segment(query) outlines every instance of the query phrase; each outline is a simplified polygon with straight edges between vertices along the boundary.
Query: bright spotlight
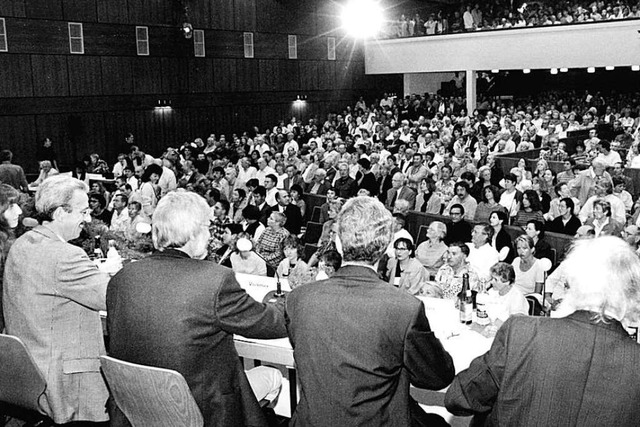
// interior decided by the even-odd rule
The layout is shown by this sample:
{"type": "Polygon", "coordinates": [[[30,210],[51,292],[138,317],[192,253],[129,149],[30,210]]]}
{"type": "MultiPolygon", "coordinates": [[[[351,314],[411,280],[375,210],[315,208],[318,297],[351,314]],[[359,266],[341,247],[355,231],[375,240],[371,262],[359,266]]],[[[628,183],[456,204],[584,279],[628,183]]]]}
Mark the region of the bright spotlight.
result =
{"type": "Polygon", "coordinates": [[[343,7],[341,16],[343,28],[353,37],[364,38],[375,36],[381,28],[383,23],[383,10],[378,1],[374,0],[348,0],[347,4],[343,7]]]}

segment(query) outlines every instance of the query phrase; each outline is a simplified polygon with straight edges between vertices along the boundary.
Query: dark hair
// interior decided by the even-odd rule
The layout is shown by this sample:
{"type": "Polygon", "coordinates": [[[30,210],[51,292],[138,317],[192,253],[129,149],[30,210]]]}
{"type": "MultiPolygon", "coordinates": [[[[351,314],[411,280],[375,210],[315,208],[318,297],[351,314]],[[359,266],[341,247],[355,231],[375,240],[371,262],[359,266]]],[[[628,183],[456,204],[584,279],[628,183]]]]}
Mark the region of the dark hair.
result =
{"type": "Polygon", "coordinates": [[[508,223],[508,215],[505,211],[501,210],[495,210],[491,212],[491,215],[495,213],[498,218],[498,219],[502,221],[504,225],[508,223]]]}
{"type": "Polygon", "coordinates": [[[610,150],[610,142],[607,140],[602,139],[601,141],[600,139],[599,145],[603,148],[607,150],[610,150]]]}
{"type": "Polygon", "coordinates": [[[460,187],[464,188],[468,194],[470,190],[470,186],[469,183],[463,180],[459,180],[461,181],[456,182],[454,186],[454,190],[456,190],[460,187]]]}
{"type": "Polygon", "coordinates": [[[394,249],[397,249],[398,245],[402,243],[404,243],[407,248],[410,252],[410,257],[414,258],[415,254],[415,248],[411,240],[405,237],[401,237],[395,240],[393,245],[394,249]]]}
{"type": "Polygon", "coordinates": [[[448,246],[450,247],[454,247],[452,246],[458,247],[460,248],[462,253],[466,256],[468,257],[470,253],[470,250],[466,243],[457,241],[458,242],[453,242],[448,246]]]}
{"type": "Polygon", "coordinates": [[[144,171],[140,179],[142,183],[150,181],[150,177],[153,173],[158,174],[158,177],[162,175],[163,171],[162,167],[154,163],[149,165],[148,165],[144,171]]]}
{"type": "Polygon", "coordinates": [[[330,250],[325,252],[321,256],[321,260],[327,265],[332,267],[336,271],[341,267],[342,263],[342,257],[339,252],[334,250],[330,250]]]}
{"type": "Polygon", "coordinates": [[[474,173],[469,171],[464,171],[460,176],[460,178],[461,180],[465,180],[475,182],[476,177],[474,173]]]}
{"type": "Polygon", "coordinates": [[[283,240],[282,245],[283,250],[286,248],[292,248],[296,249],[298,258],[302,258],[304,254],[304,248],[300,242],[300,240],[294,235],[289,235],[283,240]]]}
{"type": "Polygon", "coordinates": [[[356,162],[360,165],[366,170],[369,170],[371,166],[371,164],[369,160],[365,158],[361,158],[356,162]]]}
{"type": "Polygon", "coordinates": [[[302,188],[299,184],[295,184],[290,187],[290,193],[294,191],[296,191],[301,197],[304,193],[304,192],[302,188]]]}
{"type": "Polygon", "coordinates": [[[393,217],[396,219],[399,219],[402,224],[403,229],[406,223],[406,218],[404,214],[397,212],[398,213],[393,213],[393,217]]]}
{"type": "Polygon", "coordinates": [[[499,197],[500,191],[497,186],[492,185],[491,185],[484,187],[482,190],[481,197],[481,201],[487,203],[488,201],[486,197],[486,192],[488,189],[492,193],[494,201],[497,202],[499,201],[499,197]]]}
{"type": "Polygon", "coordinates": [[[514,183],[517,183],[517,177],[516,175],[512,173],[509,173],[504,176],[505,181],[508,180],[514,183]]]}
{"type": "Polygon", "coordinates": [[[5,150],[0,151],[0,162],[11,161],[13,157],[13,153],[9,150],[5,149],[5,150]]]}
{"type": "Polygon", "coordinates": [[[622,177],[618,176],[614,176],[612,179],[613,185],[614,187],[621,184],[626,185],[626,180],[622,177]]]}
{"type": "Polygon", "coordinates": [[[227,200],[221,199],[216,202],[219,203],[225,212],[226,213],[228,214],[230,208],[230,204],[227,200]]]}
{"type": "Polygon", "coordinates": [[[456,208],[460,209],[461,213],[461,215],[463,215],[465,214],[465,210],[462,204],[456,203],[450,207],[449,211],[450,213],[452,209],[456,208]]]}
{"type": "Polygon", "coordinates": [[[539,237],[540,239],[544,238],[544,233],[545,233],[544,229],[544,225],[541,221],[533,219],[527,222],[527,226],[529,224],[533,224],[535,229],[535,230],[539,232],[539,237]]]}
{"type": "Polygon", "coordinates": [[[229,229],[232,235],[236,235],[242,232],[242,227],[240,224],[234,223],[228,223],[221,226],[225,229],[229,229]]]}
{"type": "Polygon", "coordinates": [[[569,208],[572,215],[574,214],[575,206],[575,204],[573,200],[569,197],[566,198],[563,198],[559,201],[561,202],[565,202],[565,203],[568,209],[569,208]]]}
{"type": "Polygon", "coordinates": [[[101,208],[104,208],[106,205],[106,200],[105,198],[102,194],[93,192],[91,193],[89,193],[89,197],[90,201],[92,199],[96,200],[100,204],[101,208]]]}
{"type": "Polygon", "coordinates": [[[531,210],[533,211],[542,211],[541,203],[538,194],[533,190],[527,190],[523,193],[523,197],[526,196],[529,201],[531,210]]]}
{"type": "Polygon", "coordinates": [[[253,190],[253,194],[256,195],[258,195],[262,197],[266,197],[266,189],[264,186],[260,185],[259,185],[253,190]]]}
{"type": "Polygon", "coordinates": [[[238,195],[239,195],[241,200],[244,200],[246,197],[246,191],[244,189],[240,188],[237,188],[233,191],[237,191],[238,195]]]}
{"type": "Polygon", "coordinates": [[[253,179],[249,179],[246,183],[246,187],[251,187],[255,188],[259,186],[259,180],[254,178],[253,179]]]}
{"type": "Polygon", "coordinates": [[[247,205],[242,211],[242,215],[245,219],[250,220],[259,220],[261,215],[261,213],[258,207],[254,205],[247,205]]]}
{"type": "Polygon", "coordinates": [[[212,169],[212,173],[218,172],[222,174],[224,177],[225,173],[224,169],[220,166],[217,166],[212,169]]]}
{"type": "Polygon", "coordinates": [[[265,180],[266,179],[268,178],[274,182],[274,185],[277,185],[278,183],[278,179],[276,175],[272,174],[269,174],[265,176],[265,180]]]}

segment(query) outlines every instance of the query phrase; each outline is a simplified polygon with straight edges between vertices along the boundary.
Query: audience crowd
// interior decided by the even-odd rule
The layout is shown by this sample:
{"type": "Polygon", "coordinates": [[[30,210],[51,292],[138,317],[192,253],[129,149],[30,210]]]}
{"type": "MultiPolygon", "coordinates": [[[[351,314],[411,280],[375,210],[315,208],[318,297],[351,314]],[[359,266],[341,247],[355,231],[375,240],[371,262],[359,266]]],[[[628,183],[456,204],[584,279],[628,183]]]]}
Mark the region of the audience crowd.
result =
{"type": "Polygon", "coordinates": [[[391,38],[444,34],[490,30],[584,23],[640,18],[640,5],[634,0],[598,1],[589,2],[579,1],[517,1],[494,0],[487,2],[455,3],[445,9],[426,8],[415,13],[404,13],[397,19],[389,21],[381,36],[391,38]]]}

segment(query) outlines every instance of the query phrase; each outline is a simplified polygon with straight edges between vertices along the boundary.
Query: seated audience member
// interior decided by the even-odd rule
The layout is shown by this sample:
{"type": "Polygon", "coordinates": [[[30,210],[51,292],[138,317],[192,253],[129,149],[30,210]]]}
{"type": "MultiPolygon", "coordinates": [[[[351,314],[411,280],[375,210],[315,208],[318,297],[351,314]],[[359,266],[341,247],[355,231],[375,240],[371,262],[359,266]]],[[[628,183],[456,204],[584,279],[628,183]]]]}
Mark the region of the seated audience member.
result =
{"type": "Polygon", "coordinates": [[[148,217],[151,218],[158,202],[161,191],[160,187],[158,185],[159,180],[163,172],[163,170],[161,166],[155,164],[151,164],[145,169],[143,174],[140,179],[141,182],[139,190],[141,198],[141,202],[144,214],[148,217]]]}
{"type": "MultiPolygon", "coordinates": [[[[236,273],[253,274],[253,275],[266,276],[267,274],[267,265],[263,259],[256,253],[252,250],[248,251],[242,251],[238,250],[236,245],[236,250],[230,256],[231,269],[236,273]]],[[[239,233],[237,240],[244,237],[251,240],[249,234],[245,233],[239,233]]]]}
{"type": "Polygon", "coordinates": [[[481,201],[478,205],[475,212],[474,221],[479,222],[488,222],[491,213],[497,210],[502,210],[507,213],[507,209],[498,203],[499,198],[499,189],[492,185],[483,187],[481,191],[481,201]]]}
{"type": "Polygon", "coordinates": [[[243,188],[236,188],[231,191],[230,205],[228,214],[232,221],[238,223],[242,222],[243,218],[242,213],[243,209],[249,204],[247,199],[246,192],[243,188]]]}
{"type": "Polygon", "coordinates": [[[561,199],[558,205],[558,209],[559,215],[554,220],[547,224],[547,231],[552,232],[570,235],[575,235],[578,229],[581,225],[579,218],[574,213],[574,199],[566,197],[561,199]]]}
{"type": "Polygon", "coordinates": [[[520,209],[522,200],[523,193],[519,190],[516,189],[517,177],[512,173],[505,175],[504,184],[505,189],[500,196],[499,203],[508,210],[509,217],[514,218],[516,217],[517,213],[520,209]]]}
{"type": "Polygon", "coordinates": [[[588,219],[584,224],[593,226],[596,237],[608,235],[620,237],[624,224],[617,221],[611,217],[611,206],[609,202],[602,199],[598,199],[593,202],[593,217],[588,219]]]}
{"type": "Polygon", "coordinates": [[[209,252],[206,258],[226,267],[232,268],[230,260],[230,256],[236,249],[236,243],[237,237],[242,231],[242,227],[240,224],[232,223],[227,223],[222,226],[222,233],[220,237],[221,246],[217,247],[215,251],[211,251],[211,247],[209,247],[209,252]]]}
{"type": "Polygon", "coordinates": [[[611,182],[611,176],[606,170],[606,164],[600,159],[595,158],[591,163],[591,167],[588,169],[580,172],[575,179],[569,182],[569,186],[572,192],[580,201],[580,205],[584,206],[589,197],[593,196],[595,184],[605,181],[611,182]]]}
{"type": "Polygon", "coordinates": [[[559,208],[559,204],[561,199],[566,198],[572,198],[574,205],[574,213],[576,216],[580,209],[579,199],[571,196],[571,192],[567,183],[558,183],[554,188],[557,197],[551,200],[550,204],[550,208],[548,212],[544,216],[546,221],[549,222],[551,221],[560,215],[559,208]]]}
{"type": "Polygon", "coordinates": [[[327,191],[331,186],[325,182],[326,174],[326,170],[318,168],[314,173],[313,178],[311,182],[306,184],[305,193],[312,194],[321,195],[325,195],[327,191]]]}
{"type": "Polygon", "coordinates": [[[579,215],[578,215],[582,223],[585,223],[594,216],[594,202],[597,200],[604,200],[608,202],[610,206],[612,219],[621,224],[626,223],[626,208],[622,200],[613,194],[613,187],[611,182],[605,181],[604,180],[594,185],[594,195],[589,198],[581,209],[579,215]]]}
{"type": "Polygon", "coordinates": [[[282,244],[285,238],[291,234],[284,227],[286,220],[286,215],[276,211],[269,214],[268,225],[256,243],[255,249],[265,260],[269,265],[275,269],[284,258],[284,254],[282,244]]]}
{"type": "Polygon", "coordinates": [[[85,223],[91,222],[86,183],[67,176],[57,175],[46,180],[37,188],[34,205],[43,224],[24,234],[13,243],[5,264],[3,306],[7,334],[14,335],[23,341],[44,377],[47,386],[39,400],[43,412],[59,425],[76,421],[103,422],[110,420],[104,408],[109,394],[99,369],[101,355],[105,354],[102,326],[98,310],[106,310],[105,298],[109,276],[99,270],[82,249],[66,242],[78,237],[85,223]]]}
{"type": "Polygon", "coordinates": [[[261,399],[274,400],[278,395],[282,378],[276,368],[260,367],[245,372],[238,358],[233,341],[234,334],[257,338],[279,338],[286,335],[282,305],[261,304],[252,299],[238,284],[232,271],[211,262],[201,261],[206,257],[209,238],[208,220],[209,208],[204,198],[194,193],[186,192],[171,192],[161,199],[154,213],[152,236],[157,252],[141,261],[126,265],[109,283],[107,298],[108,322],[110,337],[110,355],[124,361],[176,370],[184,377],[207,425],[242,425],[266,423],[258,403],[261,399]]]}
{"type": "Polygon", "coordinates": [[[285,257],[278,266],[277,271],[280,277],[287,277],[289,284],[292,289],[300,285],[314,281],[315,276],[314,272],[310,269],[306,262],[301,259],[304,252],[304,248],[300,243],[299,239],[295,236],[291,235],[286,238],[283,242],[283,250],[285,257]]]}
{"type": "Polygon", "coordinates": [[[150,224],[150,220],[142,215],[142,207],[140,203],[136,201],[129,202],[127,209],[129,213],[130,223],[125,232],[125,237],[130,241],[135,241],[139,239],[142,235],[137,231],[139,223],[145,223],[150,224]]]}
{"type": "Polygon", "coordinates": [[[113,209],[111,219],[110,231],[117,232],[125,233],[127,229],[131,223],[131,219],[129,214],[128,207],[127,208],[128,202],[127,197],[123,194],[116,194],[113,199],[113,209]]]}
{"type": "Polygon", "coordinates": [[[405,199],[397,199],[395,203],[392,212],[395,214],[401,214],[406,216],[410,209],[409,201],[405,199]]]}
{"type": "Polygon", "coordinates": [[[508,219],[507,212],[499,210],[492,212],[489,218],[489,223],[495,231],[491,240],[491,245],[499,252],[499,260],[504,262],[511,263],[516,255],[512,244],[510,235],[508,233],[504,228],[504,224],[508,219]]]}
{"type": "Polygon", "coordinates": [[[491,284],[492,288],[488,291],[489,297],[492,303],[491,308],[495,310],[494,317],[503,322],[513,315],[519,314],[528,315],[529,305],[524,295],[514,284],[516,276],[513,266],[504,262],[499,262],[490,268],[491,276],[491,284]]]}
{"type": "Polygon", "coordinates": [[[453,206],[457,204],[464,207],[464,219],[470,221],[474,219],[477,203],[475,199],[469,195],[469,191],[470,185],[466,181],[460,180],[455,185],[455,191],[456,195],[452,198],[448,205],[443,212],[443,215],[451,216],[450,212],[453,206]]]}
{"type": "Polygon", "coordinates": [[[453,222],[447,224],[447,231],[444,241],[448,245],[454,242],[471,242],[471,236],[472,228],[469,222],[464,219],[465,215],[465,210],[463,206],[459,204],[457,204],[450,207],[449,214],[453,222]]]}
{"type": "Polygon", "coordinates": [[[639,253],[640,241],[640,228],[635,225],[629,225],[623,230],[621,236],[630,246],[637,253],[639,253]]]}
{"type": "Polygon", "coordinates": [[[336,190],[336,195],[342,198],[347,199],[355,196],[358,190],[357,182],[349,175],[349,166],[347,162],[340,162],[338,166],[338,170],[339,174],[338,178],[335,180],[333,185],[336,190]]]}
{"type": "Polygon", "coordinates": [[[443,241],[446,236],[447,228],[445,224],[439,221],[433,221],[428,226],[426,235],[428,239],[417,246],[415,253],[415,257],[427,270],[430,276],[433,277],[441,266],[444,264],[444,258],[447,251],[448,247],[443,241]]]}
{"type": "Polygon", "coordinates": [[[403,214],[399,213],[393,213],[394,222],[394,233],[393,240],[387,249],[386,254],[389,258],[395,257],[395,249],[393,245],[396,240],[403,237],[409,240],[413,243],[413,238],[409,232],[405,229],[406,223],[406,218],[403,214]]]}
{"type": "Polygon", "coordinates": [[[40,185],[44,180],[51,176],[59,174],[59,171],[52,167],[51,161],[47,160],[43,160],[39,162],[40,172],[38,178],[34,182],[30,184],[32,187],[36,187],[40,185]]]}
{"type": "Polygon", "coordinates": [[[260,218],[261,214],[257,206],[251,205],[247,205],[242,211],[242,215],[244,220],[242,224],[244,232],[250,235],[250,236],[253,241],[257,241],[264,230],[265,226],[260,222],[260,218]]]}
{"type": "Polygon", "coordinates": [[[333,276],[338,270],[342,264],[342,257],[338,251],[332,250],[326,252],[322,254],[318,263],[317,273],[316,280],[322,280],[327,279],[333,276]]]}
{"type": "Polygon", "coordinates": [[[335,242],[337,234],[337,223],[334,221],[328,231],[326,239],[321,239],[318,243],[318,248],[314,254],[309,258],[308,263],[309,267],[315,267],[319,262],[323,254],[329,251],[335,251],[337,250],[335,242]]]}
{"type": "Polygon", "coordinates": [[[475,225],[472,231],[472,242],[467,244],[470,250],[467,260],[478,275],[480,279],[490,280],[490,268],[499,261],[499,253],[491,244],[494,232],[493,227],[487,223],[481,223],[475,225]]]}
{"type": "Polygon", "coordinates": [[[522,208],[517,213],[513,223],[514,226],[518,226],[525,227],[530,220],[537,220],[544,223],[544,218],[538,194],[533,190],[527,190],[523,193],[522,200],[522,208]]]}
{"type": "Polygon", "coordinates": [[[323,224],[330,219],[329,212],[333,202],[337,199],[336,192],[335,188],[332,187],[327,189],[326,194],[326,198],[325,202],[321,206],[321,210],[319,222],[323,224]]]}
{"type": "Polygon", "coordinates": [[[414,208],[416,200],[416,194],[414,190],[405,185],[406,183],[406,178],[404,174],[399,171],[392,176],[392,187],[387,191],[385,207],[392,211],[396,201],[400,199],[408,200],[410,209],[414,208]]]}
{"type": "Polygon", "coordinates": [[[260,215],[259,219],[262,224],[266,226],[268,217],[271,211],[271,207],[266,201],[266,190],[264,186],[260,185],[254,189],[253,194],[254,205],[259,209],[260,215]]]}
{"type": "Polygon", "coordinates": [[[454,414],[461,416],[475,415],[474,425],[586,425],[631,426],[640,424],[640,410],[636,397],[640,392],[640,346],[628,337],[623,325],[638,322],[640,302],[640,262],[632,249],[620,239],[607,238],[579,241],[564,262],[567,282],[569,287],[558,310],[565,314],[560,318],[513,316],[500,328],[489,352],[473,361],[468,369],[458,374],[445,397],[445,407],[454,414]]]}
{"type": "Polygon", "coordinates": [[[464,273],[469,274],[470,285],[472,289],[477,288],[478,279],[478,275],[466,260],[469,254],[469,247],[464,242],[453,242],[449,247],[445,256],[445,263],[438,271],[435,277],[436,287],[427,289],[426,293],[430,295],[446,299],[456,299],[462,288],[462,277],[464,273]]]}
{"type": "Polygon", "coordinates": [[[112,212],[106,209],[106,202],[105,198],[101,194],[95,193],[89,193],[89,205],[91,209],[91,216],[93,220],[101,221],[109,228],[111,222],[112,212]]]}
{"type": "Polygon", "coordinates": [[[303,197],[303,192],[302,187],[298,184],[292,184],[289,190],[291,198],[291,202],[300,209],[300,212],[303,219],[307,218],[306,217],[306,203],[303,197]]]}
{"type": "Polygon", "coordinates": [[[612,194],[617,197],[621,200],[625,207],[626,214],[629,214],[633,206],[633,199],[630,193],[625,190],[628,181],[621,176],[615,176],[612,178],[613,186],[613,190],[612,194]]]}
{"type": "Polygon", "coordinates": [[[526,234],[533,239],[535,246],[535,257],[539,259],[546,258],[553,262],[554,261],[554,257],[551,246],[544,238],[545,231],[544,226],[541,222],[535,220],[527,221],[527,224],[524,229],[526,234]]]}
{"type": "Polygon", "coordinates": [[[436,187],[431,175],[420,180],[418,187],[418,191],[415,203],[415,210],[426,213],[439,214],[442,208],[442,201],[436,192],[436,187]]]}
{"type": "Polygon", "coordinates": [[[322,224],[322,232],[318,242],[317,243],[321,245],[329,239],[329,234],[332,229],[334,223],[336,218],[342,207],[344,203],[343,199],[339,199],[332,200],[328,212],[328,220],[322,224]]]}
{"type": "Polygon", "coordinates": [[[359,166],[359,174],[357,177],[357,184],[359,189],[364,189],[369,191],[369,195],[374,197],[377,196],[378,187],[375,175],[371,171],[371,163],[368,159],[364,158],[360,158],[357,162],[359,166]]]}
{"type": "Polygon", "coordinates": [[[516,275],[515,286],[519,288],[524,295],[534,293],[541,294],[544,282],[544,270],[539,259],[535,258],[535,244],[532,238],[526,235],[521,235],[515,241],[517,252],[519,256],[512,262],[516,275]]]}
{"type": "Polygon", "coordinates": [[[286,216],[286,221],[284,226],[291,234],[295,235],[299,234],[303,223],[303,221],[300,210],[297,205],[291,203],[291,197],[289,191],[281,189],[277,191],[275,198],[277,203],[271,210],[273,212],[279,212],[286,216]]]}
{"type": "Polygon", "coordinates": [[[406,238],[399,238],[394,242],[395,256],[389,259],[387,265],[388,279],[389,283],[413,295],[418,295],[422,294],[422,288],[429,279],[429,273],[415,257],[414,247],[412,241],[406,238]]]}
{"type": "Polygon", "coordinates": [[[317,423],[330,426],[383,425],[392,422],[399,425],[444,425],[441,417],[426,414],[409,394],[409,386],[438,390],[446,386],[455,373],[452,360],[428,326],[422,302],[378,279],[374,266],[380,259],[391,242],[393,234],[393,218],[383,204],[372,197],[358,197],[347,201],[337,220],[341,246],[344,257],[343,266],[329,280],[298,287],[289,294],[286,304],[289,336],[294,348],[294,356],[299,376],[302,393],[292,420],[293,424],[304,425],[317,423]]]}

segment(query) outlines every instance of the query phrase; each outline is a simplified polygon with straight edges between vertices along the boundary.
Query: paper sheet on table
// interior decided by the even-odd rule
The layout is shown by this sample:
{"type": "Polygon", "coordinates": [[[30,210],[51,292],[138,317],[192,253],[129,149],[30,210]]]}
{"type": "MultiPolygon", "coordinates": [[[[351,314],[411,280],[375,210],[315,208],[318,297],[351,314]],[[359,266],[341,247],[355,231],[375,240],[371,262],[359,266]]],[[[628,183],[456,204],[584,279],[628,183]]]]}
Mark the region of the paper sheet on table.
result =
{"type": "MultiPolygon", "coordinates": [[[[266,294],[271,291],[275,291],[277,286],[277,282],[276,278],[270,277],[239,273],[235,273],[236,279],[242,288],[255,300],[259,302],[262,302],[266,294]]],[[[281,280],[282,291],[291,291],[291,289],[286,278],[281,280]]]]}

